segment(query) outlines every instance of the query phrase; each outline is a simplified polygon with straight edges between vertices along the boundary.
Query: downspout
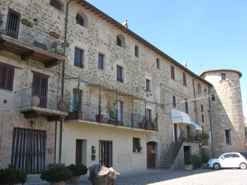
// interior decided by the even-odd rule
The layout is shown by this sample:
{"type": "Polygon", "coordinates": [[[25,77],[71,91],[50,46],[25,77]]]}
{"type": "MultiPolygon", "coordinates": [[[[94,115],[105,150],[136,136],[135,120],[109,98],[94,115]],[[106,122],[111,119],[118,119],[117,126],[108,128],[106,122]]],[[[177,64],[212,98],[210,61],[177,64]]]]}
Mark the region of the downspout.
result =
{"type": "Polygon", "coordinates": [[[192,83],[193,87],[193,94],[194,98],[193,103],[194,101],[194,105],[195,117],[197,123],[198,121],[198,112],[196,100],[196,95],[195,84],[195,80],[194,78],[192,83]]]}
{"type": "MultiPolygon", "coordinates": [[[[69,4],[74,0],[70,0],[66,2],[65,18],[64,29],[64,36],[63,51],[63,55],[66,56],[67,39],[68,25],[68,20],[69,8],[69,4]]],[[[62,141],[63,137],[62,133],[63,131],[63,127],[64,119],[61,119],[60,122],[59,139],[59,163],[63,162],[62,161],[62,141]]],[[[64,94],[65,76],[65,59],[62,64],[62,68],[61,91],[61,96],[62,104],[64,104],[64,94]]]]}
{"type": "Polygon", "coordinates": [[[210,86],[208,93],[209,108],[209,116],[210,126],[211,138],[210,136],[211,140],[210,138],[211,142],[210,140],[211,144],[211,154],[212,156],[210,157],[214,157],[215,156],[214,149],[214,145],[213,147],[214,143],[213,129],[212,116],[212,107],[211,98],[210,93],[211,95],[211,89],[212,89],[210,86]]]}

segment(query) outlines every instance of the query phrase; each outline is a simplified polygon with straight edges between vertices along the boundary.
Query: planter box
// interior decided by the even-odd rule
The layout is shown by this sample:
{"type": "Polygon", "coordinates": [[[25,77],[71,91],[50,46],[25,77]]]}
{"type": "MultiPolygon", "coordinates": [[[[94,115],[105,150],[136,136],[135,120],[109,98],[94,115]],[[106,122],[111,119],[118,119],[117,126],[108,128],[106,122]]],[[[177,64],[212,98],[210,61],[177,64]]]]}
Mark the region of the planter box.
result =
{"type": "Polygon", "coordinates": [[[80,176],[74,176],[76,177],[72,177],[70,180],[70,183],[73,185],[80,185],[80,176]]]}
{"type": "Polygon", "coordinates": [[[65,185],[67,184],[63,181],[61,182],[51,183],[51,185],[65,185]]]}
{"type": "Polygon", "coordinates": [[[193,165],[185,165],[184,169],[190,171],[194,170],[193,169],[193,165]]]}

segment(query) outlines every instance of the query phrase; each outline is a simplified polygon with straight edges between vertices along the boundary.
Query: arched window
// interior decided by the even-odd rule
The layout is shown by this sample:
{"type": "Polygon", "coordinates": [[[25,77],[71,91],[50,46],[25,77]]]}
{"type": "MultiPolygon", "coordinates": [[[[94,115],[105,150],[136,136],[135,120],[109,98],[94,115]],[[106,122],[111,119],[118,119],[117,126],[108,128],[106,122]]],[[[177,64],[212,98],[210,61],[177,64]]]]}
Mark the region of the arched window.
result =
{"type": "Polygon", "coordinates": [[[78,13],[76,16],[76,22],[77,24],[82,26],[87,27],[88,22],[87,17],[87,16],[82,13],[78,13]]]}
{"type": "Polygon", "coordinates": [[[116,44],[121,47],[125,47],[125,39],[123,35],[118,35],[116,39],[116,44]]]}

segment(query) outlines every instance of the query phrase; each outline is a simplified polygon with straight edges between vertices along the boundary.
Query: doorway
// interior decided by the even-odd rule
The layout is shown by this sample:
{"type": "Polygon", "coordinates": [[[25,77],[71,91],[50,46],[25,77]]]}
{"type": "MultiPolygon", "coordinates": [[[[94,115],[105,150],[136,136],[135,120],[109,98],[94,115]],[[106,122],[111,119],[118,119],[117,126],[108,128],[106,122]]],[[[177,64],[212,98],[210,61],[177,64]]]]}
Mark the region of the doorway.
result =
{"type": "Polygon", "coordinates": [[[148,143],[147,144],[147,167],[148,169],[152,169],[156,168],[157,152],[157,143],[155,142],[150,142],[148,143]]]}
{"type": "Polygon", "coordinates": [[[81,164],[86,165],[86,153],[87,155],[86,147],[87,149],[86,144],[86,140],[82,140],[78,139],[76,141],[76,159],[75,163],[77,164],[81,164]]]}
{"type": "Polygon", "coordinates": [[[191,161],[191,146],[184,146],[184,164],[189,164],[191,161]]]}
{"type": "Polygon", "coordinates": [[[113,145],[112,141],[105,141],[101,140],[99,144],[99,152],[100,150],[99,155],[100,155],[99,157],[101,165],[105,165],[107,167],[112,167],[113,165],[113,145]]]}

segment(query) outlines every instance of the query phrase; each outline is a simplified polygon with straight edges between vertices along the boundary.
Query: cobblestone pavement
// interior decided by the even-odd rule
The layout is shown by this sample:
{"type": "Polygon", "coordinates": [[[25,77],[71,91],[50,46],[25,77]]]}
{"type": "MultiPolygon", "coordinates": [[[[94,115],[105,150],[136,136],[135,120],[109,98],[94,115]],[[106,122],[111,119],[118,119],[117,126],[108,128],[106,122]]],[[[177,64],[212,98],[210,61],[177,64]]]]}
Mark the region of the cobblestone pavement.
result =
{"type": "MultiPolygon", "coordinates": [[[[207,170],[191,171],[193,172],[185,171],[174,171],[156,170],[148,171],[138,174],[127,176],[120,176],[117,182],[117,185],[247,185],[247,170],[221,170],[217,171],[207,170]]],[[[85,185],[90,185],[84,181],[82,184],[85,185]]]]}
{"type": "MultiPolygon", "coordinates": [[[[247,170],[223,170],[215,171],[209,170],[187,171],[180,171],[158,170],[149,170],[138,174],[122,175],[118,178],[116,185],[247,185],[247,170]]],[[[38,180],[39,178],[34,176],[29,180],[32,181],[26,184],[29,185],[48,185],[48,183],[43,183],[38,180]]],[[[88,182],[87,177],[83,177],[82,180],[81,185],[92,185],[88,182]]]]}

